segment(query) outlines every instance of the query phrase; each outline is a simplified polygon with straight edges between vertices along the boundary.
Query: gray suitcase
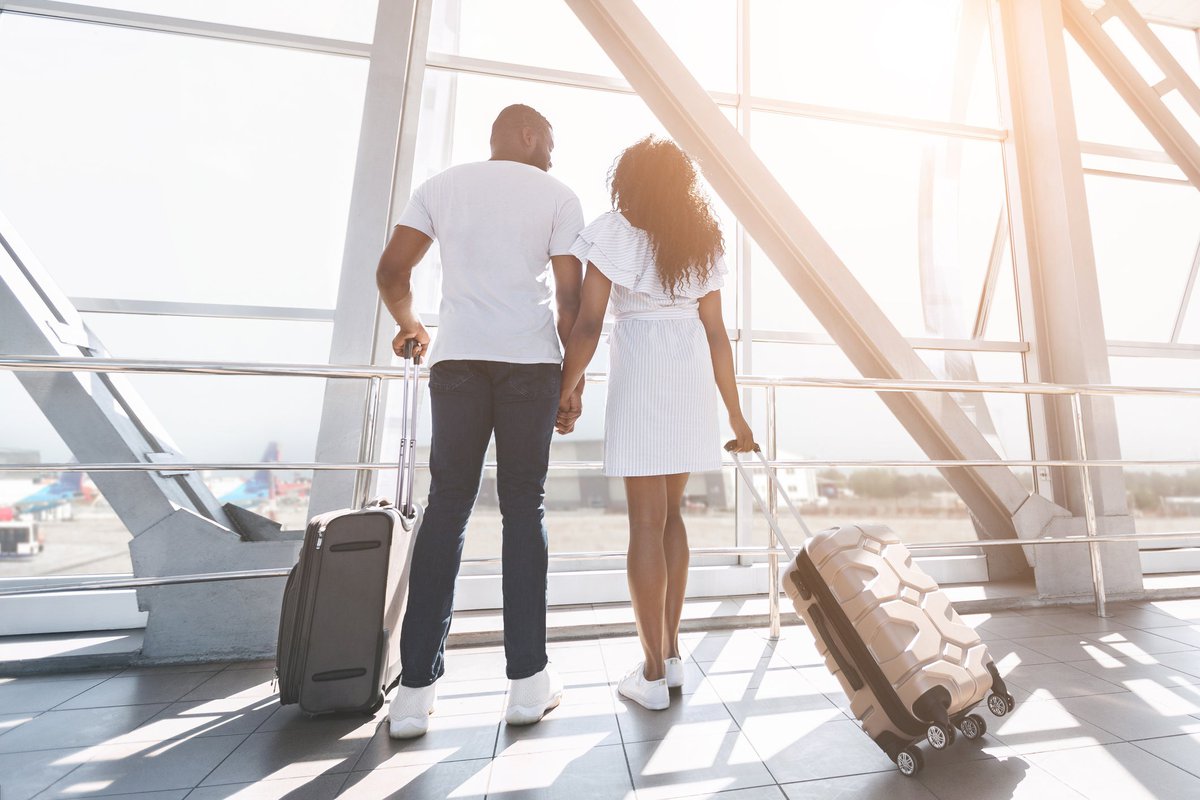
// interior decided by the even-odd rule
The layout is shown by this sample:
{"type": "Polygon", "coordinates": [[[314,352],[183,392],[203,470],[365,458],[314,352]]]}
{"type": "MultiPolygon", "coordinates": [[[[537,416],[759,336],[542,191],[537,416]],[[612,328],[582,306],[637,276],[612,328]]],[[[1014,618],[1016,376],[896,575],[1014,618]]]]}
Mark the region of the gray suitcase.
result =
{"type": "Polygon", "coordinates": [[[288,576],[282,605],[276,664],[281,705],[297,703],[306,715],[346,712],[376,713],[399,678],[399,629],[406,600],[411,555],[423,512],[412,500],[419,369],[414,359],[406,356],[397,498],[394,505],[380,498],[363,508],[333,511],[313,518],[308,524],[299,560],[288,576]]]}

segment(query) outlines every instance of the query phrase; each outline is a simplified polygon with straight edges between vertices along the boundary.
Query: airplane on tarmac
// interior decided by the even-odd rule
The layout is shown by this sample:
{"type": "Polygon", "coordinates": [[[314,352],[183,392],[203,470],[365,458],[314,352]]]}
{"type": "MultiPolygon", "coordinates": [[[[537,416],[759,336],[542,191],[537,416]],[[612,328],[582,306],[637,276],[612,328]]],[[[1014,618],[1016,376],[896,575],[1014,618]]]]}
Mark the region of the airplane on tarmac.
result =
{"type": "MultiPolygon", "coordinates": [[[[220,503],[229,503],[246,508],[251,509],[282,497],[306,497],[311,482],[303,479],[293,482],[285,482],[276,477],[271,470],[263,469],[255,472],[252,477],[219,497],[220,503]]],[[[277,442],[270,442],[260,460],[264,462],[280,462],[280,450],[277,442]]]]}
{"type": "Polygon", "coordinates": [[[37,491],[13,503],[12,508],[16,514],[32,514],[49,511],[77,500],[91,500],[96,494],[94,486],[84,486],[84,472],[70,472],[61,474],[54,483],[43,486],[37,491]]]}

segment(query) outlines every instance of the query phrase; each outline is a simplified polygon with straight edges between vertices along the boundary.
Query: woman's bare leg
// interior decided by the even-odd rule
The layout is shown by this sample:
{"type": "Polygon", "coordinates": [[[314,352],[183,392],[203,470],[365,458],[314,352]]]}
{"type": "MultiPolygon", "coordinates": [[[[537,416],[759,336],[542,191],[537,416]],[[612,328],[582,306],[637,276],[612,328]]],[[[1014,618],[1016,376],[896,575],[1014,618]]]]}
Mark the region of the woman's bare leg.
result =
{"type": "Polygon", "coordinates": [[[690,555],[686,530],[681,511],[682,500],[689,477],[689,472],[666,476],[666,518],[663,543],[667,576],[662,645],[663,658],[679,658],[678,635],[686,588],[690,555]]]}
{"type": "Polygon", "coordinates": [[[633,609],[640,639],[645,655],[644,675],[647,680],[657,680],[664,677],[664,660],[662,652],[664,615],[668,575],[664,547],[664,535],[668,511],[666,480],[663,476],[625,477],[630,534],[627,558],[627,575],[633,609]]]}

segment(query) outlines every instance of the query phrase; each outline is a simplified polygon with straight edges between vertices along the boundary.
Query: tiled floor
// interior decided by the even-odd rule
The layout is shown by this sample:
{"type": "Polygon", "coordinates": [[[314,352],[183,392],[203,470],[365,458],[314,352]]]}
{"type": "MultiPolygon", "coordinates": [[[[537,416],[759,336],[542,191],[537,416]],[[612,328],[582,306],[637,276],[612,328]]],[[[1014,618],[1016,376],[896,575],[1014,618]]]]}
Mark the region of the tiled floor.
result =
{"type": "Polygon", "coordinates": [[[988,798],[1200,798],[1200,599],[1114,605],[1112,620],[1097,620],[1083,610],[1050,609],[971,615],[1018,698],[1018,710],[1002,720],[990,717],[987,737],[926,756],[926,768],[915,780],[902,777],[845,712],[845,699],[821,662],[804,627],[788,627],[774,644],[760,630],[686,635],[687,681],[667,712],[648,712],[616,698],[613,684],[640,656],[634,639],[605,639],[552,645],[551,658],[568,685],[563,704],[536,727],[508,729],[501,720],[506,684],[499,647],[452,650],[429,735],[403,744],[388,740],[381,715],[309,720],[276,702],[269,665],[258,663],[151,668],[0,679],[0,799],[97,796],[170,800],[373,798],[563,797],[572,800],[710,797],[738,800],[841,798],[980,800],[988,798]]]}

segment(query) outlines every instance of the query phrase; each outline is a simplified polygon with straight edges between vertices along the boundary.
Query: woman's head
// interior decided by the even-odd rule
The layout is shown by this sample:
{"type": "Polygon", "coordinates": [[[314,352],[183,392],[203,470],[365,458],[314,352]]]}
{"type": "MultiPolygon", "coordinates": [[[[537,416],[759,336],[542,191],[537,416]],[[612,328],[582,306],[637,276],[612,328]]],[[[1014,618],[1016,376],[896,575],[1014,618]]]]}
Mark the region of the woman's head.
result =
{"type": "Polygon", "coordinates": [[[724,251],[723,237],[706,198],[699,186],[697,171],[688,156],[671,141],[648,136],[624,151],[609,174],[610,191],[613,207],[622,213],[631,224],[646,231],[650,239],[660,280],[665,290],[673,296],[681,288],[692,283],[701,284],[707,280],[716,260],[724,251]]]}

